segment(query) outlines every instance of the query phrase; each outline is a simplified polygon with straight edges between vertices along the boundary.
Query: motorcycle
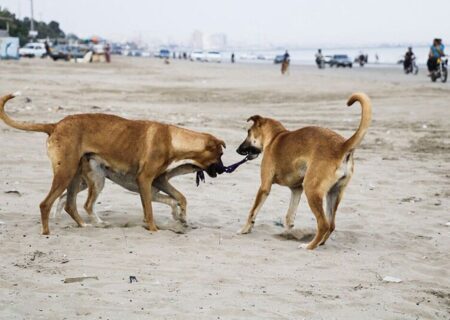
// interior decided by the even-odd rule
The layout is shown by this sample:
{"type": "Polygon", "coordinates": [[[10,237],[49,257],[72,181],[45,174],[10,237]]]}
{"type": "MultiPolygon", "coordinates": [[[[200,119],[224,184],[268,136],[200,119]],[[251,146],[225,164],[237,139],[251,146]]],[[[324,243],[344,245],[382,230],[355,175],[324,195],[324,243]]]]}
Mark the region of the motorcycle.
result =
{"type": "Polygon", "coordinates": [[[419,69],[415,61],[415,58],[412,58],[410,63],[408,64],[410,65],[404,65],[404,70],[405,74],[407,74],[411,73],[417,76],[419,69]]]}
{"type": "Polygon", "coordinates": [[[430,77],[432,82],[436,82],[437,79],[440,79],[443,84],[447,81],[448,71],[447,72],[448,59],[444,56],[437,59],[437,68],[433,71],[431,73],[430,77]]]}

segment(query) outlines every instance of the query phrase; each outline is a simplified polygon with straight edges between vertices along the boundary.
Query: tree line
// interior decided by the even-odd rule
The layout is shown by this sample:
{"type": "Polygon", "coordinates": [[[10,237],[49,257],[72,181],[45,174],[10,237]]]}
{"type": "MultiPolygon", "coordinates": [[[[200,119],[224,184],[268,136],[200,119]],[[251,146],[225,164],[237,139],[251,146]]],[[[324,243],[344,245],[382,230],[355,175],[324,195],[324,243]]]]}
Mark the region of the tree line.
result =
{"type": "MultiPolygon", "coordinates": [[[[31,26],[31,18],[26,17],[22,20],[18,19],[15,14],[10,12],[8,9],[0,7],[0,18],[7,18],[11,20],[9,22],[0,19],[0,29],[6,29],[8,23],[9,23],[9,32],[10,36],[19,38],[20,43],[21,47],[29,41],[29,33],[31,26]]],[[[64,32],[60,27],[58,22],[54,21],[50,21],[48,24],[42,21],[38,21],[34,20],[34,28],[38,33],[37,38],[49,38],[53,39],[64,38],[66,36],[64,32]]]]}

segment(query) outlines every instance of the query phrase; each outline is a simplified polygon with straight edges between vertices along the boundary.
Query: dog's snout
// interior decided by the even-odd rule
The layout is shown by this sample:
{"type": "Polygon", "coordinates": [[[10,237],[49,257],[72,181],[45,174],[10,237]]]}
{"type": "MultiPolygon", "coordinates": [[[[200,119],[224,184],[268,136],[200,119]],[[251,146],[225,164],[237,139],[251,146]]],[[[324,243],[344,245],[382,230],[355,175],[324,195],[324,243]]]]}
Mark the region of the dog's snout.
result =
{"type": "Polygon", "coordinates": [[[245,140],[236,150],[237,153],[241,155],[246,155],[248,152],[248,147],[245,142],[245,140]]]}
{"type": "Polygon", "coordinates": [[[241,155],[245,155],[245,153],[242,149],[241,147],[238,147],[236,150],[237,153],[241,155]]]}

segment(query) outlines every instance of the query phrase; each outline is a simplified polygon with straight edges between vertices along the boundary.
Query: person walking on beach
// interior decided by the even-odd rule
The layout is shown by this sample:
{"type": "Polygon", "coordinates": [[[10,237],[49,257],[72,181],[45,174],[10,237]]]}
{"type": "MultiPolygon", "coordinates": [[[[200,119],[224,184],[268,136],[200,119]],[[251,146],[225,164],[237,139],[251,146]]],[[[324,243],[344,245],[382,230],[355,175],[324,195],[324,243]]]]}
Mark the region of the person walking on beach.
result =
{"type": "Polygon", "coordinates": [[[231,63],[235,63],[235,56],[234,51],[231,55],[231,63]]]}
{"type": "Polygon", "coordinates": [[[442,43],[442,39],[435,38],[431,47],[430,46],[429,57],[427,63],[428,71],[429,69],[429,74],[430,76],[432,72],[437,69],[438,65],[437,63],[439,58],[443,57],[445,55],[444,51],[445,47],[442,43]]]}
{"type": "Polygon", "coordinates": [[[319,69],[321,69],[325,67],[325,64],[323,55],[321,49],[318,49],[318,51],[315,55],[315,61],[319,69]]]}
{"type": "Polygon", "coordinates": [[[281,67],[281,72],[283,76],[286,72],[288,72],[290,61],[290,56],[287,50],[283,56],[283,61],[281,67]]]}

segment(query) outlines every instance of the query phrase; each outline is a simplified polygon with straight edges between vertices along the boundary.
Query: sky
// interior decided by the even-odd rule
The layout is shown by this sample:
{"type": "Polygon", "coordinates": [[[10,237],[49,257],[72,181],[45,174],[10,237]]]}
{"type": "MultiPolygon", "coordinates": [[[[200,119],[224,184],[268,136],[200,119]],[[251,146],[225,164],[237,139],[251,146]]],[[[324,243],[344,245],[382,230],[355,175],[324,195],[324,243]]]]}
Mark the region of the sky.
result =
{"type": "MultiPolygon", "coordinates": [[[[161,1],[145,0],[34,0],[35,19],[48,22],[52,20],[58,21],[64,31],[74,33],[81,37],[96,35],[117,41],[129,40],[156,43],[181,42],[188,43],[194,30],[199,30],[206,34],[225,33],[230,44],[269,45],[293,45],[301,47],[325,47],[353,45],[401,44],[426,44],[436,37],[442,37],[444,42],[450,43],[450,0],[358,0],[220,0],[167,0],[161,1]]],[[[21,17],[30,16],[30,0],[0,0],[0,6],[7,8],[21,17]]]]}

